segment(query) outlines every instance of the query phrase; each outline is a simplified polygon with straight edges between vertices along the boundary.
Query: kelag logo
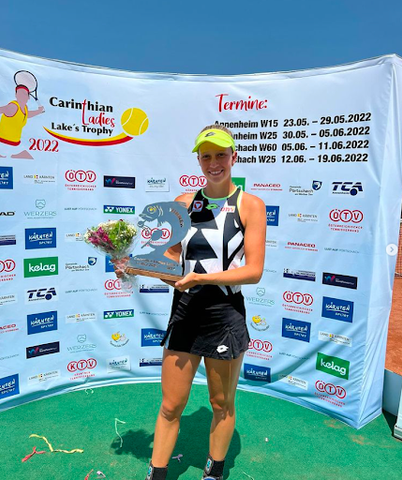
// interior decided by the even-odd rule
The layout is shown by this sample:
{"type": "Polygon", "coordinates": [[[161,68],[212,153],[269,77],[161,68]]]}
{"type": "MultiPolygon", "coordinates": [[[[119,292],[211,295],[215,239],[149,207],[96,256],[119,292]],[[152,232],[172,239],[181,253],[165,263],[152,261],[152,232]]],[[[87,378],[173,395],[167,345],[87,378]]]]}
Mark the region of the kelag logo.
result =
{"type": "Polygon", "coordinates": [[[148,328],[150,329],[142,329],[141,332],[141,347],[152,346],[160,346],[160,342],[161,342],[166,332],[166,331],[158,329],[148,328]]]}
{"type": "Polygon", "coordinates": [[[25,230],[25,249],[56,248],[56,228],[29,228],[25,230]]]}
{"type": "Polygon", "coordinates": [[[26,358],[28,359],[32,358],[51,354],[58,353],[60,352],[60,346],[59,342],[53,342],[51,343],[34,346],[28,347],[26,349],[26,358]]]}
{"type": "Polygon", "coordinates": [[[311,323],[284,318],[282,320],[282,337],[284,337],[298,340],[308,342],[310,341],[310,337],[311,323]]]}
{"type": "Polygon", "coordinates": [[[330,297],[325,297],[324,295],[322,305],[322,317],[353,323],[353,316],[354,302],[330,297]]]}
{"type": "Polygon", "coordinates": [[[109,214],[135,214],[135,206],[129,206],[109,205],[104,205],[103,210],[104,213],[109,214]]]}
{"type": "Polygon", "coordinates": [[[0,189],[13,189],[13,168],[11,167],[6,167],[0,166],[0,189]]]}
{"type": "Polygon", "coordinates": [[[134,189],[135,187],[135,177],[117,176],[109,176],[105,175],[104,178],[104,187],[115,188],[129,188],[134,189]]]}
{"type": "Polygon", "coordinates": [[[0,379],[0,400],[2,400],[8,397],[19,394],[20,393],[19,388],[19,376],[18,374],[14,374],[0,379]]]}
{"type": "Polygon", "coordinates": [[[358,277],[349,276],[325,272],[323,273],[322,282],[323,284],[330,285],[337,287],[347,288],[352,289],[357,289],[357,283],[358,277]]]}
{"type": "Polygon", "coordinates": [[[270,206],[266,205],[266,212],[267,226],[278,226],[279,224],[279,206],[270,206]]]}
{"type": "Polygon", "coordinates": [[[246,181],[245,177],[232,177],[232,181],[235,186],[241,188],[241,190],[245,191],[245,187],[246,181]]]}
{"type": "Polygon", "coordinates": [[[45,312],[35,314],[27,315],[27,327],[28,335],[40,333],[53,330],[57,330],[57,311],[51,311],[45,312]]]}
{"type": "Polygon", "coordinates": [[[125,310],[118,310],[104,311],[104,318],[105,320],[121,318],[130,318],[134,317],[134,309],[127,309],[125,310]]]}
{"type": "Polygon", "coordinates": [[[350,362],[337,357],[331,356],[326,355],[320,352],[317,353],[316,369],[318,370],[337,377],[348,380],[349,376],[349,372],[350,362]]]}
{"type": "Polygon", "coordinates": [[[268,367],[263,367],[255,365],[244,363],[244,378],[255,381],[260,381],[268,383],[272,382],[271,381],[271,369],[268,367]]]}
{"type": "Polygon", "coordinates": [[[38,258],[24,259],[24,277],[27,278],[32,277],[45,276],[58,275],[58,257],[41,257],[43,258],[38,258]]]}

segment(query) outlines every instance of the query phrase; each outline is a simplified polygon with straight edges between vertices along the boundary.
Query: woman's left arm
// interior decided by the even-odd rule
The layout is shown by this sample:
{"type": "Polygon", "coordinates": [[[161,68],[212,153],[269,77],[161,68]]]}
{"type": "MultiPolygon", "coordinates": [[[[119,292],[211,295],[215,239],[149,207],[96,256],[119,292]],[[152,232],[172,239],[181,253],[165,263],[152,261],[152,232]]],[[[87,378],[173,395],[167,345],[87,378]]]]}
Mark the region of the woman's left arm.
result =
{"type": "Polygon", "coordinates": [[[266,219],[266,210],[265,205],[261,199],[244,192],[241,204],[241,219],[245,228],[244,237],[245,265],[241,267],[220,272],[204,274],[199,274],[192,272],[176,283],[175,286],[178,290],[183,291],[194,286],[207,284],[214,285],[225,285],[229,286],[234,285],[258,283],[262,275],[264,263],[265,251],[266,219]]]}

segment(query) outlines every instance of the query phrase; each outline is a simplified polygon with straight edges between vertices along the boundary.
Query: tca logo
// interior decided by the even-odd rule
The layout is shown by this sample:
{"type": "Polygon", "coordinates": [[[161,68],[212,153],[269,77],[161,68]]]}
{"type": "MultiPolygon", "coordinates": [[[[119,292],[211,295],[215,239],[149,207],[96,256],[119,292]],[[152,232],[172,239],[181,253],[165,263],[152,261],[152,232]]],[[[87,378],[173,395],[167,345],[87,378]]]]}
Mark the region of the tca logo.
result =
{"type": "Polygon", "coordinates": [[[359,223],[363,220],[364,216],[362,212],[359,210],[353,210],[353,211],[345,209],[345,210],[334,209],[329,212],[329,215],[330,219],[334,222],[339,222],[348,223],[350,222],[355,223],[359,223]]]}
{"type": "Polygon", "coordinates": [[[330,383],[326,383],[322,380],[318,380],[315,384],[316,389],[321,393],[326,393],[329,395],[334,396],[334,395],[340,399],[344,399],[345,398],[347,394],[346,390],[342,387],[338,386],[336,386],[330,383]]]}
{"type": "Polygon", "coordinates": [[[190,176],[186,175],[182,175],[179,180],[181,186],[186,187],[197,187],[197,186],[201,187],[205,187],[207,182],[206,177],[204,176],[200,176],[192,175],[190,176]]]}
{"type": "Polygon", "coordinates": [[[8,273],[14,270],[16,265],[14,261],[11,259],[7,259],[3,261],[1,259],[0,262],[0,273],[8,273]]]}
{"type": "Polygon", "coordinates": [[[313,297],[312,295],[307,293],[303,294],[299,292],[284,291],[283,295],[283,299],[288,303],[294,303],[299,305],[302,304],[306,306],[309,306],[313,304],[313,297]]]}
{"type": "Polygon", "coordinates": [[[39,299],[51,300],[54,296],[58,296],[54,287],[50,287],[52,288],[45,288],[30,290],[27,291],[28,296],[28,300],[39,299]]]}
{"type": "Polygon", "coordinates": [[[349,194],[353,196],[356,196],[359,192],[363,192],[362,182],[332,182],[332,193],[340,193],[349,194]]]}
{"type": "Polygon", "coordinates": [[[120,279],[108,279],[110,280],[106,280],[104,285],[106,290],[110,291],[113,290],[121,290],[121,283],[120,279]]]}
{"type": "Polygon", "coordinates": [[[95,172],[91,170],[86,171],[82,170],[67,170],[65,173],[65,179],[70,182],[77,182],[81,183],[85,182],[92,183],[96,180],[97,177],[95,172]]]}

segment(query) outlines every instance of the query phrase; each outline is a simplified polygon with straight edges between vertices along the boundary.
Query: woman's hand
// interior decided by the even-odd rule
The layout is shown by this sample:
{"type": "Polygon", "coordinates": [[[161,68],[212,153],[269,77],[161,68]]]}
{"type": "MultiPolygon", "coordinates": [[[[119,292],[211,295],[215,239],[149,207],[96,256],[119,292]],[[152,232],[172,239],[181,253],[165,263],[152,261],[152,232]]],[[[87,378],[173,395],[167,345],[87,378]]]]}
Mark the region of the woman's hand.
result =
{"type": "Polygon", "coordinates": [[[123,278],[125,274],[125,269],[129,260],[131,258],[127,256],[120,259],[112,259],[110,260],[113,265],[115,273],[118,279],[119,278],[123,278]]]}
{"type": "Polygon", "coordinates": [[[188,274],[180,280],[175,283],[174,286],[177,289],[182,292],[188,289],[200,284],[200,280],[201,274],[193,273],[195,272],[191,272],[188,274]]]}

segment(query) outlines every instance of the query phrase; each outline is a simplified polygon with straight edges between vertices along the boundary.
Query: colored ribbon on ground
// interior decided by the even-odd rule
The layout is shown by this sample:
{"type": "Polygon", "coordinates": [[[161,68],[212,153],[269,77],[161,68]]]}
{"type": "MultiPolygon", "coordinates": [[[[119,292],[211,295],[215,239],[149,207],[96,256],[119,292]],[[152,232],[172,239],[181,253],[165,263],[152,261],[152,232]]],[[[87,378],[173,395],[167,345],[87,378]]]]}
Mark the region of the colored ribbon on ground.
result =
{"type": "Polygon", "coordinates": [[[120,448],[122,448],[123,443],[123,439],[119,433],[117,429],[117,423],[126,424],[126,422],[122,421],[118,420],[120,419],[115,418],[115,430],[117,435],[119,436],[120,440],[120,448]]]}
{"type": "Polygon", "coordinates": [[[35,446],[34,448],[33,446],[33,452],[22,459],[22,462],[25,462],[30,459],[33,455],[38,454],[44,454],[47,452],[43,451],[37,451],[35,446]]]}
{"type": "Polygon", "coordinates": [[[180,464],[181,462],[181,457],[183,457],[183,454],[178,454],[177,456],[173,456],[172,459],[177,459],[180,464]]]}
{"type": "Polygon", "coordinates": [[[33,437],[41,439],[45,441],[49,448],[50,452],[55,453],[59,452],[62,453],[70,454],[77,453],[83,453],[84,451],[85,450],[79,449],[74,449],[70,451],[65,450],[61,449],[53,449],[52,445],[50,443],[47,439],[46,437],[37,435],[35,434],[31,434],[29,438],[33,438],[33,437]]]}

